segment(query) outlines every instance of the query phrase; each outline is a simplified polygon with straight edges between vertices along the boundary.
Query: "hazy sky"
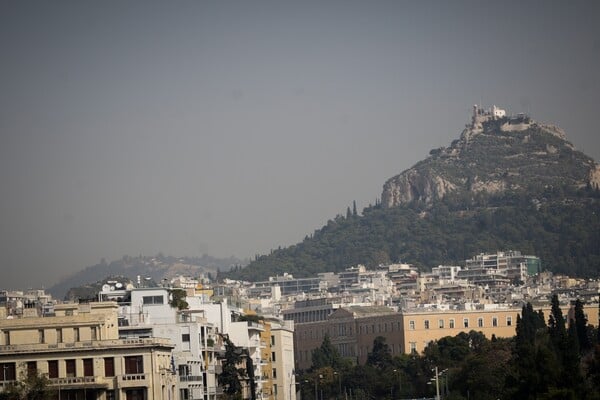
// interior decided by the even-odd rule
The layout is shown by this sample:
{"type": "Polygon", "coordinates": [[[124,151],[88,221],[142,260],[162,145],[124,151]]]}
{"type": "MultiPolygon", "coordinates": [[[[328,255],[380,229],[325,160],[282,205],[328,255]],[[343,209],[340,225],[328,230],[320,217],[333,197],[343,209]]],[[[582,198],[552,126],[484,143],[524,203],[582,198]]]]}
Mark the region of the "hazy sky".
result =
{"type": "Polygon", "coordinates": [[[293,2],[271,1],[159,1],[0,1],[0,269],[0,288],[47,287],[68,274],[100,261],[141,254],[201,255],[249,257],[298,242],[356,201],[360,210],[380,196],[383,182],[459,136],[474,103],[504,107],[510,112],[528,112],[535,120],[559,124],[576,147],[599,161],[600,59],[600,2],[594,1],[359,1],[301,1],[293,2]]]}

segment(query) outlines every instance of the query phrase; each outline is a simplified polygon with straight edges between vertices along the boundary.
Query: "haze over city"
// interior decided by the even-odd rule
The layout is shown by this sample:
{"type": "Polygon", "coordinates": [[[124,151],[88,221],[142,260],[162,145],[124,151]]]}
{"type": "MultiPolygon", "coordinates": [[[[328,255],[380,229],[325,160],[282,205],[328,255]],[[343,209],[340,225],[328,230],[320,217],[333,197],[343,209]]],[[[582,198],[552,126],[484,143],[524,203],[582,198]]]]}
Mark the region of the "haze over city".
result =
{"type": "Polygon", "coordinates": [[[460,135],[474,103],[504,107],[509,113],[527,112],[534,119],[562,127],[575,147],[600,160],[597,111],[600,107],[600,28],[597,23],[600,6],[594,1],[556,2],[387,2],[310,1],[306,2],[166,2],[146,1],[64,2],[5,2],[0,5],[0,181],[2,185],[0,243],[2,288],[48,287],[61,278],[105,258],[110,261],[127,254],[194,256],[200,255],[249,257],[296,243],[356,202],[360,210],[380,196],[383,182],[427,156],[430,149],[446,146],[460,135]]]}

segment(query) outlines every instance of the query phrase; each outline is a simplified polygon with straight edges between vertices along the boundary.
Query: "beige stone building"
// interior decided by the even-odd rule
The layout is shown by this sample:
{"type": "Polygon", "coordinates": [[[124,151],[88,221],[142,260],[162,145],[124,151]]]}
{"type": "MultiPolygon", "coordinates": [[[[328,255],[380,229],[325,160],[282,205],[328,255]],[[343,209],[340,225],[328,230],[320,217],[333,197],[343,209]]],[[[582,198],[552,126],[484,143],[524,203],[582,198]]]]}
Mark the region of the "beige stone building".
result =
{"type": "MultiPolygon", "coordinates": [[[[517,317],[521,312],[521,307],[504,307],[486,308],[482,305],[469,309],[415,309],[407,311],[397,312],[387,307],[378,306],[364,307],[350,307],[338,309],[322,321],[295,324],[294,348],[297,368],[303,370],[309,368],[312,363],[312,351],[321,345],[325,336],[329,335],[332,343],[339,351],[342,356],[352,359],[361,364],[365,363],[372,348],[374,339],[379,336],[383,336],[393,356],[414,352],[421,353],[430,342],[438,340],[446,336],[455,336],[462,332],[476,331],[481,332],[489,339],[493,336],[500,338],[509,338],[516,334],[517,317]]],[[[589,324],[598,327],[598,304],[593,304],[583,307],[589,324]]],[[[573,318],[573,307],[565,306],[562,310],[566,320],[573,318]]],[[[546,322],[550,313],[550,305],[533,308],[544,311],[546,322]]]]}
{"type": "Polygon", "coordinates": [[[145,339],[119,339],[118,329],[117,304],[112,301],[84,304],[64,304],[55,306],[55,316],[44,318],[30,315],[15,319],[0,318],[0,390],[29,374],[42,374],[48,377],[58,399],[65,400],[147,400],[154,399],[177,400],[176,379],[171,362],[172,345],[164,339],[151,338],[145,339]]]}

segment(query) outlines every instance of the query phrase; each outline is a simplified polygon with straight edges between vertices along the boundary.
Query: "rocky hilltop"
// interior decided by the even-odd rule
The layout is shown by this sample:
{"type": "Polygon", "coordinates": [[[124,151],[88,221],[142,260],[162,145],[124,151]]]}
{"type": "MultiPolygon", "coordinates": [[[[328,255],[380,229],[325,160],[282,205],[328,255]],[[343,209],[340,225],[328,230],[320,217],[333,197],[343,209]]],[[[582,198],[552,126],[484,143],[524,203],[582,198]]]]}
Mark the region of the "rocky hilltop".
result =
{"type": "Polygon", "coordinates": [[[578,189],[588,186],[600,188],[600,168],[594,160],[574,148],[560,128],[536,122],[524,114],[508,116],[505,111],[496,107],[486,110],[474,106],[471,123],[466,126],[459,139],[452,142],[450,146],[432,150],[429,157],[385,182],[381,198],[383,207],[390,207],[417,202],[428,205],[452,193],[458,196],[472,196],[482,193],[494,195],[509,192],[528,193],[534,195],[549,188],[567,188],[578,189]]]}

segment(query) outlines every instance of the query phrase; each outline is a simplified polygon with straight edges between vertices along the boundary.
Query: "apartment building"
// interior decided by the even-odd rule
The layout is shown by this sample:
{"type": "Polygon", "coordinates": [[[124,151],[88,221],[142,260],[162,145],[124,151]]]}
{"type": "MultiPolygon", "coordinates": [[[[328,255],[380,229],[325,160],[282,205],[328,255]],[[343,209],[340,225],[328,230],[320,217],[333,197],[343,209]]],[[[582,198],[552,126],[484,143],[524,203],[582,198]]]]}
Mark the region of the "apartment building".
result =
{"type": "Polygon", "coordinates": [[[0,318],[0,391],[29,374],[42,374],[48,377],[57,397],[62,400],[139,400],[160,399],[177,400],[176,377],[171,366],[171,351],[173,347],[167,340],[154,338],[140,339],[119,339],[117,305],[113,301],[83,304],[63,304],[55,306],[55,316],[49,317],[0,318]]]}
{"type": "Polygon", "coordinates": [[[270,337],[267,336],[269,343],[270,358],[272,371],[273,395],[273,400],[296,400],[296,384],[294,370],[294,327],[292,321],[271,320],[267,324],[270,328],[270,337]]]}
{"type": "Polygon", "coordinates": [[[218,386],[216,374],[220,371],[220,363],[215,355],[215,344],[217,340],[217,329],[214,324],[209,323],[203,310],[192,308],[180,310],[170,304],[170,289],[162,287],[151,288],[131,288],[120,290],[104,290],[98,295],[102,299],[115,299],[119,301],[119,325],[118,334],[121,339],[163,338],[173,344],[171,364],[177,376],[177,388],[180,400],[191,400],[195,399],[214,400],[223,392],[218,386]]]}

